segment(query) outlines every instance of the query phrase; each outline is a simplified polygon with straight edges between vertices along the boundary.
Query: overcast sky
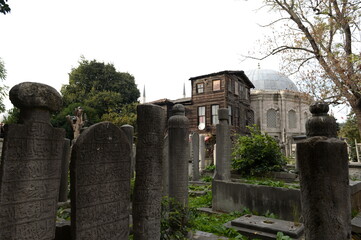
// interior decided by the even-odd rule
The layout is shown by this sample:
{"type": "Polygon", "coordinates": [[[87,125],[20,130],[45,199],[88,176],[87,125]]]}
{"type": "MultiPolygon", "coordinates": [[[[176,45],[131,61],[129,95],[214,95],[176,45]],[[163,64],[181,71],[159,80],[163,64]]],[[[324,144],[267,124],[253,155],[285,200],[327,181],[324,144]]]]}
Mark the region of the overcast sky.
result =
{"type": "MultiPolygon", "coordinates": [[[[183,83],[186,87],[186,96],[190,96],[190,77],[226,70],[248,70],[257,68],[259,61],[251,60],[242,61],[241,55],[251,50],[261,48],[256,42],[266,35],[265,29],[257,25],[267,23],[271,13],[256,11],[261,5],[261,0],[137,0],[64,0],[60,1],[38,0],[9,0],[8,3],[12,9],[10,14],[0,16],[1,35],[0,42],[0,57],[4,61],[7,72],[6,84],[11,87],[21,82],[30,81],[45,83],[60,91],[61,86],[68,83],[68,74],[72,68],[77,67],[80,56],[93,60],[114,64],[117,70],[132,74],[140,91],[145,87],[147,101],[164,98],[175,99],[183,97],[183,83]]],[[[260,62],[261,68],[279,70],[277,57],[260,62]]],[[[13,106],[7,103],[8,109],[13,106]]]]}

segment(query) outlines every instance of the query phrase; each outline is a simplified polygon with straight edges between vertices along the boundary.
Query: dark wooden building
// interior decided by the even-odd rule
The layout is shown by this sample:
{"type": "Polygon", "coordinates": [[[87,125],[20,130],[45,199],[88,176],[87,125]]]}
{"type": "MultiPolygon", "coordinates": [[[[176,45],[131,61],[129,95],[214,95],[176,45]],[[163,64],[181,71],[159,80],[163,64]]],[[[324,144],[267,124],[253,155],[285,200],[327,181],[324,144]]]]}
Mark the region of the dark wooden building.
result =
{"type": "Polygon", "coordinates": [[[254,85],[250,81],[243,71],[220,71],[222,72],[213,73],[190,78],[192,89],[192,95],[191,99],[192,105],[188,106],[189,110],[189,114],[187,116],[190,121],[190,131],[197,131],[200,133],[208,133],[215,134],[215,126],[218,122],[218,108],[227,108],[229,112],[229,122],[232,132],[236,133],[245,134],[247,131],[246,126],[253,124],[254,115],[250,107],[250,88],[254,88],[254,85]]]}
{"type": "Polygon", "coordinates": [[[254,114],[250,107],[250,88],[254,88],[254,85],[250,81],[243,71],[222,71],[220,72],[198,76],[190,78],[192,89],[191,98],[186,98],[174,100],[162,99],[151,103],[163,106],[166,110],[168,119],[170,117],[171,109],[175,104],[179,103],[184,105],[186,109],[186,115],[190,122],[190,131],[202,134],[210,134],[214,135],[216,132],[216,125],[218,122],[218,108],[227,108],[229,112],[229,121],[232,133],[246,134],[247,132],[246,125],[252,125],[254,121],[254,114]]]}

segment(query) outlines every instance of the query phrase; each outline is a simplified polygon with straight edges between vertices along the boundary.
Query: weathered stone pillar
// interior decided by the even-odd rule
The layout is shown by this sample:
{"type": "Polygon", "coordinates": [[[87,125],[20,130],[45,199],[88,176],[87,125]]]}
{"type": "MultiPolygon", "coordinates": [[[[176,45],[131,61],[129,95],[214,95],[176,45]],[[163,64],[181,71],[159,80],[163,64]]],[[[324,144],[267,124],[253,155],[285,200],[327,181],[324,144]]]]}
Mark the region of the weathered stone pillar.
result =
{"type": "Polygon", "coordinates": [[[337,125],[335,119],[327,114],[328,110],[328,104],[317,102],[310,106],[310,110],[313,115],[306,123],[306,129],[307,139],[297,144],[297,158],[299,161],[299,167],[301,190],[301,195],[302,211],[305,227],[305,236],[307,240],[333,239],[338,240],[351,239],[351,219],[350,194],[348,172],[348,168],[347,147],[345,142],[336,138],[337,134],[337,125]]]}
{"type": "Polygon", "coordinates": [[[169,139],[167,134],[164,138],[163,150],[162,169],[162,176],[163,196],[168,196],[169,192],[169,139]]]}
{"type": "Polygon", "coordinates": [[[228,109],[224,108],[218,109],[219,124],[216,125],[216,136],[217,140],[216,149],[216,162],[217,160],[215,175],[214,180],[222,180],[229,181],[231,178],[230,169],[231,171],[231,148],[230,131],[228,123],[228,119],[229,117],[228,113],[228,109]]]}
{"type": "Polygon", "coordinates": [[[137,107],[137,112],[138,116],[137,120],[138,130],[138,138],[136,160],[136,175],[133,204],[133,219],[134,239],[139,240],[160,239],[160,226],[161,210],[162,188],[162,163],[163,145],[165,125],[165,111],[159,106],[148,104],[142,104],[137,107]]]}
{"type": "Polygon", "coordinates": [[[192,152],[191,157],[192,155],[193,177],[193,181],[198,181],[200,177],[199,174],[199,134],[196,132],[195,131],[192,135],[191,140],[192,148],[192,152]]]}
{"type": "Polygon", "coordinates": [[[68,181],[70,157],[71,157],[71,143],[70,139],[64,139],[64,143],[63,154],[61,170],[61,179],[59,193],[59,202],[66,202],[68,199],[68,186],[69,182],[68,181]]]}
{"type": "Polygon", "coordinates": [[[203,134],[201,134],[199,140],[199,157],[201,166],[201,170],[202,172],[205,168],[205,155],[206,151],[205,140],[205,135],[203,134]]]}
{"type": "Polygon", "coordinates": [[[135,166],[135,160],[133,152],[133,143],[134,131],[134,127],[130,125],[126,124],[127,125],[122,125],[121,128],[126,135],[130,144],[131,149],[130,150],[131,165],[130,166],[131,178],[135,177],[134,176],[135,166]]]}
{"type": "Polygon", "coordinates": [[[55,238],[55,224],[61,174],[61,168],[63,153],[65,130],[52,127],[50,123],[50,113],[59,110],[62,105],[61,95],[53,88],[44,84],[28,82],[24,82],[13,87],[9,94],[11,102],[20,109],[20,124],[12,124],[5,126],[5,134],[1,166],[0,181],[0,239],[51,240],[55,238]]]}
{"type": "Polygon", "coordinates": [[[173,116],[169,118],[168,122],[169,152],[169,197],[172,198],[184,206],[188,206],[188,170],[189,148],[189,121],[187,117],[185,117],[185,110],[184,106],[180,104],[176,104],[173,108],[173,116]]]}

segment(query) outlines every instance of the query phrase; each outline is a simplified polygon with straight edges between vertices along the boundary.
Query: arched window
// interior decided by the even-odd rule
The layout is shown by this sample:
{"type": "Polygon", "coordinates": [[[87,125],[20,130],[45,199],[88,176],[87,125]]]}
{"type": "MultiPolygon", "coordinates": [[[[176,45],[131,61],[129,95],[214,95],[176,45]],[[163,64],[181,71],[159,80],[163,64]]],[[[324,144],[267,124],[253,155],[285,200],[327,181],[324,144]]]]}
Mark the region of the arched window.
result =
{"type": "Polygon", "coordinates": [[[296,112],[294,110],[290,110],[288,113],[288,124],[290,129],[293,128],[297,128],[297,121],[296,112]]]}
{"type": "Polygon", "coordinates": [[[267,127],[272,128],[276,128],[277,126],[277,113],[275,109],[269,109],[267,112],[267,127]]]}

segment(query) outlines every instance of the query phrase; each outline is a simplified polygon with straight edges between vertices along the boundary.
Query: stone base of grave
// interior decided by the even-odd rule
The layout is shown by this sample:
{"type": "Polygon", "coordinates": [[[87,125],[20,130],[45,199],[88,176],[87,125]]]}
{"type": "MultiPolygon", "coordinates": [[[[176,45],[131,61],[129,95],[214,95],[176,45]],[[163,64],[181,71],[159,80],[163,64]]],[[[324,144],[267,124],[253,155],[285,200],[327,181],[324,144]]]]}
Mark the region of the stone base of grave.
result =
{"type": "Polygon", "coordinates": [[[71,235],[71,225],[70,221],[69,221],[63,220],[65,221],[57,222],[56,225],[56,235],[55,240],[72,240],[71,235]]]}
{"type": "Polygon", "coordinates": [[[303,239],[304,225],[299,223],[297,225],[293,222],[276,219],[268,218],[260,216],[246,215],[226,223],[225,226],[228,228],[232,228],[236,230],[243,235],[251,238],[255,238],[265,240],[273,240],[277,238],[277,232],[283,232],[283,234],[288,236],[295,240],[299,240],[303,239]]]}
{"type": "Polygon", "coordinates": [[[214,234],[201,231],[197,231],[193,233],[191,233],[188,235],[188,239],[197,240],[226,240],[229,238],[223,237],[222,237],[215,235],[214,234]]]}
{"type": "Polygon", "coordinates": [[[357,233],[361,233],[361,214],[358,214],[357,216],[352,219],[351,224],[352,228],[352,232],[357,233]]]}

